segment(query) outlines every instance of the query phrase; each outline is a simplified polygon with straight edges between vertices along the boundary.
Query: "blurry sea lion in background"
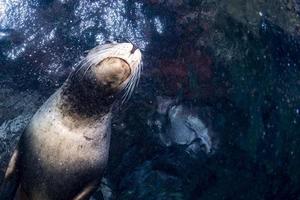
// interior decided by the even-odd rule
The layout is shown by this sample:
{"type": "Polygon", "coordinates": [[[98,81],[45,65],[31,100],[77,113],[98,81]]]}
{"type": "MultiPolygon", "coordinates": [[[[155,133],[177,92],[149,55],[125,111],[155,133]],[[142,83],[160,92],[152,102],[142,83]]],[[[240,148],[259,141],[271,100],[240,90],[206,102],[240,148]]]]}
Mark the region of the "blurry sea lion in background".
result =
{"type": "Polygon", "coordinates": [[[26,199],[33,200],[87,200],[99,186],[108,158],[110,139],[112,110],[116,102],[125,101],[131,94],[138,82],[141,70],[141,51],[130,43],[110,43],[98,46],[90,51],[86,58],[82,60],[76,71],[72,73],[66,81],[43,105],[33,117],[20,139],[18,146],[13,154],[6,172],[4,182],[0,190],[0,200],[26,199]]]}

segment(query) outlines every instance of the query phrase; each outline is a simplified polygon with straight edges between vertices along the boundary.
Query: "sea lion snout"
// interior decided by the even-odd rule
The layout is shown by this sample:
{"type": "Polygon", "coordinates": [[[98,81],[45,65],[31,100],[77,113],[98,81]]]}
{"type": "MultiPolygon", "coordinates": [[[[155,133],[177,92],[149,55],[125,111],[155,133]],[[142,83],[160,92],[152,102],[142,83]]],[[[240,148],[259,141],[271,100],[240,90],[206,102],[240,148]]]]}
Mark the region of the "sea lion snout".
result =
{"type": "Polygon", "coordinates": [[[133,47],[132,46],[131,54],[134,54],[137,49],[139,49],[138,46],[132,43],[133,47]]]}
{"type": "Polygon", "coordinates": [[[82,62],[83,65],[78,69],[79,73],[83,77],[87,75],[90,77],[89,80],[93,80],[93,83],[96,83],[101,88],[105,88],[105,91],[115,92],[119,92],[124,91],[124,95],[122,101],[124,101],[130,97],[134,88],[137,84],[139,80],[142,68],[141,59],[142,61],[142,54],[139,48],[135,45],[130,42],[123,43],[106,43],[98,46],[91,50],[87,56],[82,62]]]}
{"type": "Polygon", "coordinates": [[[135,45],[130,42],[120,43],[113,42],[111,43],[105,43],[96,47],[89,51],[88,55],[80,62],[79,67],[75,72],[74,75],[80,77],[81,80],[87,80],[94,87],[102,88],[104,92],[105,91],[116,92],[125,91],[124,95],[129,97],[132,93],[133,88],[137,85],[140,75],[142,68],[141,62],[142,56],[140,49],[135,45]]]}
{"type": "Polygon", "coordinates": [[[96,77],[97,82],[104,86],[112,88],[116,88],[126,80],[127,80],[131,73],[131,69],[129,65],[125,60],[118,58],[109,58],[105,59],[100,63],[91,69],[93,70],[96,77]]]}

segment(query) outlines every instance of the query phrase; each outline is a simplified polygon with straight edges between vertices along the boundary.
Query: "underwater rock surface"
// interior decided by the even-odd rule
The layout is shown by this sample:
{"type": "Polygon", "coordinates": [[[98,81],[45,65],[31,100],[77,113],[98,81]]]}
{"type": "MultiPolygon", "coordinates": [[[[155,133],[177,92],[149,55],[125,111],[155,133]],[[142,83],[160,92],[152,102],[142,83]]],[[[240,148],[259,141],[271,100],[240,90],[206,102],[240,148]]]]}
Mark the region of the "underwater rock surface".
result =
{"type": "Polygon", "coordinates": [[[2,182],[2,179],[9,160],[12,153],[19,138],[27,124],[35,112],[45,99],[37,92],[32,90],[22,91],[18,91],[11,86],[11,80],[6,80],[2,77],[0,89],[0,111],[0,144],[1,142],[0,151],[0,169],[4,169],[0,171],[0,182],[2,182]]]}
{"type": "Polygon", "coordinates": [[[139,86],[124,110],[113,119],[110,163],[103,183],[93,198],[97,199],[156,199],[199,199],[203,200],[222,199],[250,199],[294,200],[300,197],[300,78],[300,8],[300,2],[296,0],[275,1],[259,0],[222,0],[202,1],[182,0],[112,1],[74,0],[0,0],[0,154],[0,183],[3,176],[9,156],[27,122],[40,105],[59,87],[85,51],[108,39],[129,39],[142,48],[144,56],[144,69],[139,86]],[[162,113],[170,112],[168,103],[201,109],[201,122],[215,134],[218,146],[210,156],[202,150],[192,155],[181,145],[163,145],[159,135],[167,131],[170,118],[162,113]],[[170,101],[163,105],[158,103],[157,96],[168,96],[170,101]],[[157,127],[152,126],[157,119],[164,130],[159,131],[157,127]]]}
{"type": "MultiPolygon", "coordinates": [[[[151,122],[151,120],[148,121],[148,125],[159,135],[160,140],[163,145],[167,147],[179,145],[186,147],[186,151],[192,154],[196,154],[202,151],[207,154],[213,154],[217,148],[217,134],[212,131],[209,124],[208,119],[206,119],[206,123],[201,119],[200,115],[206,112],[207,108],[202,110],[196,107],[189,107],[186,105],[176,104],[176,100],[168,97],[157,97],[157,114],[155,118],[151,122]]],[[[202,118],[207,118],[207,116],[202,116],[202,118]]]]}

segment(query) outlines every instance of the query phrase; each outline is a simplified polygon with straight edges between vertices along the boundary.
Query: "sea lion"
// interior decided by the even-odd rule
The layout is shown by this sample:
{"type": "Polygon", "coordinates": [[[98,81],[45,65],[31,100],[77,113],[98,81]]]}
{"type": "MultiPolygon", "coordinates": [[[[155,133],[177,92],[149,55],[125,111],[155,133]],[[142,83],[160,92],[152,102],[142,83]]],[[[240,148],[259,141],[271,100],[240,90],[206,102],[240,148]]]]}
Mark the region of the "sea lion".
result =
{"type": "Polygon", "coordinates": [[[48,99],[34,115],[21,137],[18,145],[10,161],[5,175],[5,179],[0,191],[0,200],[10,200],[14,199],[23,200],[87,200],[98,187],[107,163],[109,150],[111,129],[111,121],[114,105],[118,102],[126,101],[138,82],[141,70],[141,51],[135,46],[130,43],[110,43],[98,46],[90,51],[86,57],[70,75],[63,85],[48,99]]]}

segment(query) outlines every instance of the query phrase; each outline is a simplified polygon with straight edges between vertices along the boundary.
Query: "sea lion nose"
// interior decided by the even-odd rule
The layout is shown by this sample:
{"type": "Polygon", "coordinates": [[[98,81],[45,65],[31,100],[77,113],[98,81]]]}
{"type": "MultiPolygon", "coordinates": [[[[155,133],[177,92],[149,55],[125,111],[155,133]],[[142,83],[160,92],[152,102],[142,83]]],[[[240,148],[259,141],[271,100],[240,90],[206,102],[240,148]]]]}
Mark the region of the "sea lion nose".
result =
{"type": "Polygon", "coordinates": [[[138,46],[133,43],[130,39],[126,38],[121,41],[126,42],[132,44],[133,46],[130,52],[131,54],[135,54],[134,53],[138,48],[139,50],[138,46]]]}
{"type": "Polygon", "coordinates": [[[131,43],[133,46],[131,52],[131,54],[135,54],[134,53],[138,48],[135,44],[131,43]]]}
{"type": "Polygon", "coordinates": [[[116,44],[116,41],[110,40],[106,40],[104,44],[116,44]]]}

